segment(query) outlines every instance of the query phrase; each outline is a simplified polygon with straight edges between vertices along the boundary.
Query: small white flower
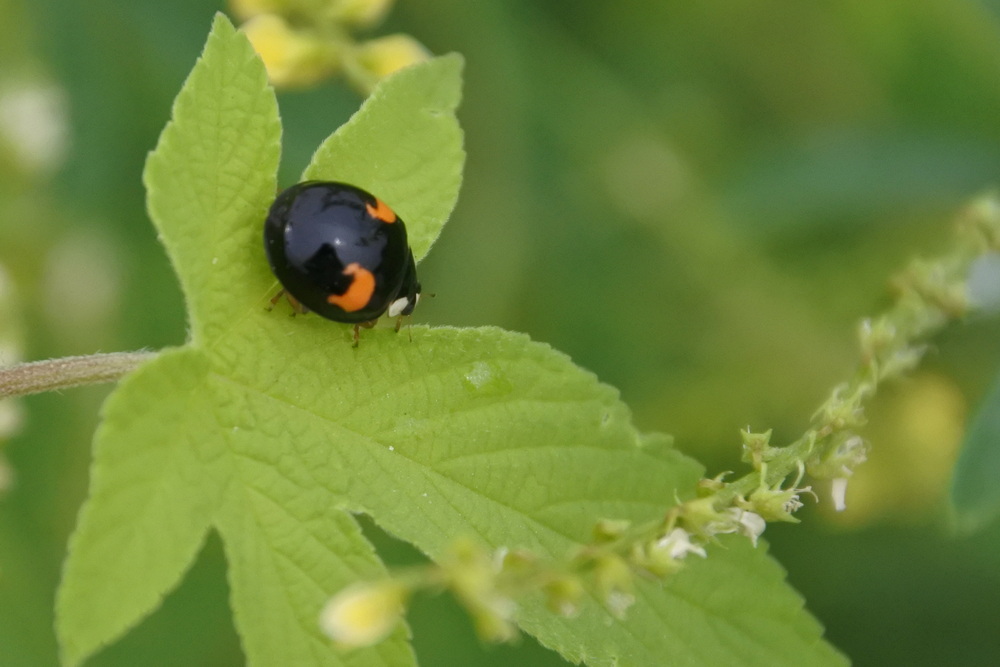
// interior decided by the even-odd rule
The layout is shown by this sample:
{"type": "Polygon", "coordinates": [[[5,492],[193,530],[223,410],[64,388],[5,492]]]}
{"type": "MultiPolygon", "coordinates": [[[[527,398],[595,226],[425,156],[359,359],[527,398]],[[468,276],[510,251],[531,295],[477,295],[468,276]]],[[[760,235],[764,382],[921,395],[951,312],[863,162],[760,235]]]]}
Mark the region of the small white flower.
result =
{"type": "Polygon", "coordinates": [[[705,558],[707,554],[702,546],[692,543],[688,532],[682,528],[675,528],[657,542],[657,547],[666,550],[670,557],[675,560],[682,560],[688,553],[693,553],[705,558]]]}
{"type": "MultiPolygon", "coordinates": [[[[802,507],[803,503],[799,498],[798,494],[796,494],[789,499],[781,508],[790,514],[793,514],[798,509],[802,507]]],[[[799,490],[804,491],[812,490],[808,487],[799,490]]]]}
{"type": "Polygon", "coordinates": [[[766,521],[759,514],[737,508],[731,508],[727,511],[733,515],[736,522],[736,532],[751,539],[753,546],[757,546],[758,539],[764,531],[766,527],[766,521]]]}
{"type": "Polygon", "coordinates": [[[840,477],[832,480],[831,487],[831,493],[835,510],[839,512],[846,510],[846,491],[848,483],[848,477],[840,477]]]}
{"type": "Polygon", "coordinates": [[[867,446],[864,441],[860,436],[852,436],[839,445],[836,451],[836,455],[842,459],[847,468],[852,469],[863,463],[867,460],[867,446]]]}
{"type": "Polygon", "coordinates": [[[811,487],[807,486],[799,489],[795,489],[796,493],[789,498],[782,506],[782,509],[790,515],[805,505],[799,498],[799,493],[812,493],[811,487]]]}
{"type": "Polygon", "coordinates": [[[396,625],[403,613],[403,604],[406,593],[404,587],[394,582],[389,581],[378,583],[364,583],[348,587],[331,598],[320,614],[319,623],[321,630],[337,643],[346,648],[352,648],[372,645],[384,639],[396,625]]]}
{"type": "Polygon", "coordinates": [[[706,526],[706,533],[711,536],[734,533],[739,530],[738,524],[740,513],[745,510],[733,507],[730,507],[718,513],[718,519],[710,522],[706,526]]]}

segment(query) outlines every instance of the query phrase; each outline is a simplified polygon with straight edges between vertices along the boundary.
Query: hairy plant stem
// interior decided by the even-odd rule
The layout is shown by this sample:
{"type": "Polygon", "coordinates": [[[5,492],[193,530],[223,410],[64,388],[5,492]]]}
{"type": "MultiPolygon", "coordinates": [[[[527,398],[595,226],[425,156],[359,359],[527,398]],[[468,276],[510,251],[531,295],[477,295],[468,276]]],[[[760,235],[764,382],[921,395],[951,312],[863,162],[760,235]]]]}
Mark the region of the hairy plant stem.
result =
{"type": "Polygon", "coordinates": [[[135,351],[68,357],[26,363],[0,369],[0,398],[26,395],[90,384],[96,384],[116,381],[143,363],[155,357],[157,352],[135,351]]]}

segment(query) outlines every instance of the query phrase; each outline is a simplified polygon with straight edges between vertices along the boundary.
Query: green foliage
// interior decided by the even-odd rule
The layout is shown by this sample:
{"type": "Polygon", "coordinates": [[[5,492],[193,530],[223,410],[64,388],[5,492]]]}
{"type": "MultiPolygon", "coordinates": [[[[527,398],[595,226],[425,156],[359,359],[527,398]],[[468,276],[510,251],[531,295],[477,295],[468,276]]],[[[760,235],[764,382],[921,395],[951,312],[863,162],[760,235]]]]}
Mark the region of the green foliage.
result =
{"type": "Polygon", "coordinates": [[[983,401],[971,423],[963,445],[960,457],[956,465],[952,482],[951,496],[959,524],[968,529],[977,528],[1000,516],[1000,485],[997,481],[1000,477],[1000,379],[998,379],[989,394],[983,401]]]}
{"type": "Polygon", "coordinates": [[[400,72],[376,90],[358,113],[320,146],[302,178],[350,182],[379,195],[406,222],[410,246],[418,262],[426,255],[455,204],[458,194],[464,157],[461,132],[454,115],[461,92],[454,82],[459,78],[462,61],[458,55],[440,57],[434,68],[410,68],[400,72]]]}
{"type": "Polygon", "coordinates": [[[266,287],[266,279],[254,268],[260,233],[245,221],[264,218],[276,187],[275,173],[280,155],[281,130],[276,101],[252,49],[242,40],[233,39],[234,30],[219,17],[205,51],[174,103],[172,116],[144,170],[148,210],[171,259],[188,302],[190,334],[193,343],[212,343],[233,325],[233,319],[250,305],[244,295],[254,296],[266,287]],[[222,274],[233,285],[244,285],[248,289],[236,294],[221,280],[222,274]]]}
{"type": "MultiPolygon", "coordinates": [[[[460,535],[493,546],[525,547],[555,561],[588,540],[595,519],[653,520],[680,497],[690,497],[702,469],[659,436],[641,436],[615,392],[550,348],[504,330],[413,327],[411,340],[386,328],[366,332],[359,349],[351,348],[349,327],[264,309],[274,286],[261,250],[260,225],[275,188],[280,129],[274,97],[249,46],[225,18],[217,17],[204,52],[178,98],[172,118],[147,166],[148,207],[187,296],[191,337],[185,346],[167,351],[126,379],[107,401],[95,443],[91,490],[74,533],[57,602],[57,627],[65,663],[78,664],[148,615],[180,580],[212,528],[221,535],[227,557],[234,620],[250,664],[400,665],[414,662],[402,628],[375,648],[340,655],[317,630],[318,612],[329,595],[357,580],[384,576],[384,568],[349,513],[362,512],[435,559],[460,535]]],[[[639,582],[635,608],[621,621],[592,600],[574,620],[557,617],[529,599],[517,617],[523,628],[570,659],[596,664],[841,664],[842,658],[820,639],[821,630],[765,551],[737,541],[723,545],[664,584],[639,582]]],[[[388,79],[358,114],[319,150],[306,175],[349,179],[382,194],[405,218],[422,256],[433,241],[455,201],[463,154],[453,112],[458,99],[460,59],[445,56],[388,79]]]]}

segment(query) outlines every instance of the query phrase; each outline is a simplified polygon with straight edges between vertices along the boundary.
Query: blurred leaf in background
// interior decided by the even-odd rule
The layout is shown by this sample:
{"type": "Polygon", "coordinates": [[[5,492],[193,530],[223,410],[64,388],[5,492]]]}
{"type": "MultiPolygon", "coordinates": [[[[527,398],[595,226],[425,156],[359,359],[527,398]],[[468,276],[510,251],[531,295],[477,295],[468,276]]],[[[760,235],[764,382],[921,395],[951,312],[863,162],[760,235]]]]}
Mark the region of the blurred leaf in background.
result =
{"type": "Polygon", "coordinates": [[[967,530],[975,530],[992,521],[1000,514],[1000,486],[997,482],[1000,477],[1000,378],[978,408],[977,414],[971,424],[964,445],[962,455],[958,463],[952,483],[952,497],[958,517],[959,524],[967,530]]]}
{"type": "MultiPolygon", "coordinates": [[[[775,442],[796,437],[827,390],[851,367],[856,320],[882,304],[888,278],[914,253],[931,251],[947,236],[950,213],[1000,175],[1000,4],[993,2],[821,0],[750,3],[621,0],[576,2],[424,0],[400,3],[372,35],[408,32],[434,53],[459,51],[467,57],[465,101],[461,110],[469,157],[459,209],[421,268],[422,283],[439,297],[423,303],[417,317],[432,324],[493,324],[523,331],[556,346],[621,390],[643,428],[675,433],[680,448],[718,471],[735,466],[739,427],[775,428],[775,442]]],[[[26,358],[177,344],[185,337],[181,295],[143,208],[141,169],[220,2],[1,0],[0,112],[13,84],[43,91],[30,119],[50,118],[49,147],[26,162],[10,132],[0,132],[0,261],[18,291],[26,358]]],[[[852,482],[845,516],[805,512],[803,524],[769,531],[772,548],[834,642],[860,665],[986,664],[1000,660],[994,622],[1000,609],[1000,531],[995,520],[973,536],[957,538],[947,528],[946,491],[966,415],[984,398],[1000,364],[1000,323],[983,319],[946,334],[921,375],[889,392],[872,408],[872,462],[852,482]]],[[[25,429],[6,449],[18,483],[0,504],[0,665],[55,665],[50,608],[67,538],[86,487],[91,436],[105,388],[25,400],[25,429]]],[[[91,661],[94,665],[243,664],[228,615],[221,551],[213,540],[179,590],[129,638],[91,661]]],[[[482,649],[447,599],[423,603],[412,614],[417,652],[425,664],[558,664],[556,657],[532,644],[482,649]]],[[[280,96],[286,131],[281,184],[291,184],[316,145],[357,107],[359,96],[339,80],[280,96]]],[[[419,557],[371,528],[390,563],[419,557]]]]}

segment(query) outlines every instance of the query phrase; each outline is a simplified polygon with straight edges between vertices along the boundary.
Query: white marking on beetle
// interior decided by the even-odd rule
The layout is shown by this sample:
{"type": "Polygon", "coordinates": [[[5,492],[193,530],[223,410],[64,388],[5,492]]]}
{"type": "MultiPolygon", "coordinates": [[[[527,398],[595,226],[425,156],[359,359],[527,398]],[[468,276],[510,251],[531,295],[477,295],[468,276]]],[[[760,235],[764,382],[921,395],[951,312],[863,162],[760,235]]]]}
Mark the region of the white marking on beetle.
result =
{"type": "Polygon", "coordinates": [[[391,303],[388,309],[388,315],[391,317],[395,317],[399,316],[409,303],[408,297],[400,297],[391,303]]]}

